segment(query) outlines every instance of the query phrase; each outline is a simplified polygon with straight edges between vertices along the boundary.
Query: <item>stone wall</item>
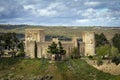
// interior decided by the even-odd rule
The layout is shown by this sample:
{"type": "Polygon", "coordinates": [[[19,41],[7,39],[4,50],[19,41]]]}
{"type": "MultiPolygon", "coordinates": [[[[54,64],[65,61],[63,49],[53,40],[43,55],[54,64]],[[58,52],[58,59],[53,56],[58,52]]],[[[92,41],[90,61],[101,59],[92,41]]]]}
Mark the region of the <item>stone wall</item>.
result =
{"type": "Polygon", "coordinates": [[[26,57],[27,56],[31,58],[35,58],[35,42],[34,41],[33,41],[26,42],[26,46],[25,44],[26,48],[25,46],[26,57]]]}
{"type": "MultiPolygon", "coordinates": [[[[37,57],[40,58],[44,57],[45,58],[49,58],[51,55],[47,53],[48,46],[51,45],[52,42],[58,43],[59,39],[58,41],[58,38],[55,38],[51,41],[45,41],[45,35],[44,30],[40,29],[29,29],[25,30],[25,47],[26,55],[30,57],[31,58],[35,58],[35,43],[36,41],[37,53],[37,57]]],[[[92,32],[84,32],[82,36],[83,36],[83,42],[79,42],[77,37],[74,37],[72,41],[61,41],[63,47],[66,51],[66,55],[64,56],[69,57],[70,57],[73,50],[73,48],[77,48],[79,52],[80,55],[86,55],[84,56],[94,55],[95,53],[95,48],[94,33],[92,32]]]]}
{"type": "Polygon", "coordinates": [[[94,32],[90,32],[86,31],[88,32],[83,32],[82,36],[83,40],[83,41],[85,45],[84,49],[85,51],[84,55],[87,56],[91,55],[95,55],[95,39],[94,32]]]}
{"type": "Polygon", "coordinates": [[[30,41],[43,42],[45,41],[45,34],[43,29],[26,29],[25,32],[25,39],[26,41],[30,41]]]}

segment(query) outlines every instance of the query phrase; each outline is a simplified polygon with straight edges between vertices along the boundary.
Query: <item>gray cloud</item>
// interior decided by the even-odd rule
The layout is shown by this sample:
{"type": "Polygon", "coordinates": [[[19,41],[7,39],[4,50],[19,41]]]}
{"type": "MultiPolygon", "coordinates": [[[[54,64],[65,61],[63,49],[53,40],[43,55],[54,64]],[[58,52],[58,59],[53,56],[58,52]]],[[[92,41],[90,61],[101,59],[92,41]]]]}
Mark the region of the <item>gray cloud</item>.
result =
{"type": "Polygon", "coordinates": [[[22,24],[20,23],[33,24],[46,24],[54,25],[58,24],[65,25],[93,25],[116,26],[120,26],[120,1],[118,0],[81,0],[44,0],[0,0],[0,23],[15,23],[22,24]]]}

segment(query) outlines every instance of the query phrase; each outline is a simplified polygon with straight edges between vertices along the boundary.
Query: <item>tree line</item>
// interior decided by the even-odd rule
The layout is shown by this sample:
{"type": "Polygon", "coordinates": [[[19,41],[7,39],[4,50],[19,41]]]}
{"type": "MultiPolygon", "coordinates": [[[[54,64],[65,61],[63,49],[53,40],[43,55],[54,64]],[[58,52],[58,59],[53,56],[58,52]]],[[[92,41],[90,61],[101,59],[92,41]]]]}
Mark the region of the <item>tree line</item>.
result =
{"type": "Polygon", "coordinates": [[[24,53],[24,45],[23,41],[19,40],[17,37],[16,33],[12,32],[14,33],[8,33],[0,34],[0,56],[3,55],[4,55],[5,51],[6,50],[11,51],[9,52],[13,55],[11,56],[15,56],[18,51],[19,51],[18,57],[21,53],[24,53]]]}
{"type": "Polygon", "coordinates": [[[116,33],[111,40],[112,41],[108,41],[106,37],[103,33],[99,34],[95,34],[95,41],[96,45],[95,43],[96,49],[96,54],[98,62],[98,64],[102,64],[102,59],[107,59],[112,60],[112,62],[116,63],[114,64],[119,64],[120,62],[120,34],[116,33]]]}

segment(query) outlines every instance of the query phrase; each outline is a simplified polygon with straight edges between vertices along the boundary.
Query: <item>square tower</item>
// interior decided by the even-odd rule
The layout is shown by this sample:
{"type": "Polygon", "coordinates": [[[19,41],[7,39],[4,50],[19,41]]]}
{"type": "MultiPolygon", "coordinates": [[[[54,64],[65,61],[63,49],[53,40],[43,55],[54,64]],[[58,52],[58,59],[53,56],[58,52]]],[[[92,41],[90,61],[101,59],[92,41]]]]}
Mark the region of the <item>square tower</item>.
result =
{"type": "Polygon", "coordinates": [[[25,41],[30,41],[43,42],[45,41],[45,37],[44,30],[42,29],[26,29],[25,32],[25,41]]]}
{"type": "Polygon", "coordinates": [[[37,45],[37,43],[41,42],[45,42],[45,37],[44,30],[42,29],[26,29],[25,32],[25,48],[26,56],[33,58],[35,58],[35,54],[36,56],[35,52],[37,45]]]}
{"type": "Polygon", "coordinates": [[[85,44],[84,48],[86,49],[84,49],[85,51],[84,55],[86,56],[95,55],[95,33],[94,32],[90,32],[86,31],[87,32],[83,32],[82,36],[84,44],[85,44]]]}

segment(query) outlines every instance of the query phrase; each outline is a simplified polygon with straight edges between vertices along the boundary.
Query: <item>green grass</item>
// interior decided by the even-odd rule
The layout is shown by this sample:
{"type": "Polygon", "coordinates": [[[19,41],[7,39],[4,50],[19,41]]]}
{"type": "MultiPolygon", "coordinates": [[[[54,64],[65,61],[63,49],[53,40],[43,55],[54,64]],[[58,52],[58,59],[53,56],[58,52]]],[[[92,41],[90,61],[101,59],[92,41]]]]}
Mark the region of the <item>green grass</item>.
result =
{"type": "Polygon", "coordinates": [[[120,75],[117,76],[106,73],[103,72],[96,69],[89,65],[83,60],[79,59],[66,61],[62,62],[64,61],[53,62],[55,63],[49,63],[49,61],[45,59],[30,59],[14,58],[7,58],[3,59],[0,59],[0,80],[29,80],[38,79],[40,76],[40,78],[47,75],[53,76],[54,77],[50,80],[120,80],[120,75]]]}

